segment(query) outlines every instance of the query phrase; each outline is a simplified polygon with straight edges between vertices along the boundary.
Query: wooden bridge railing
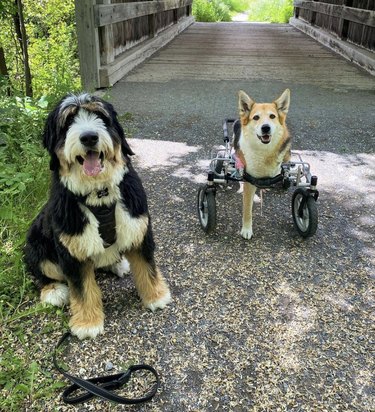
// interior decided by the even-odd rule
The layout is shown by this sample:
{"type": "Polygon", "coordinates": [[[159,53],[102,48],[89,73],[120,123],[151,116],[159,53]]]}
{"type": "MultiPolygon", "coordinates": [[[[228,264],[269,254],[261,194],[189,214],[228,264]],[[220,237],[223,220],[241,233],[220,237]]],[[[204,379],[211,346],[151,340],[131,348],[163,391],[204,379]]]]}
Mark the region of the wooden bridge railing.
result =
{"type": "Polygon", "coordinates": [[[129,71],[171,40],[180,32],[190,25],[194,20],[191,14],[192,0],[152,0],[148,1],[116,0],[75,0],[78,42],[83,87],[88,90],[98,88],[109,87],[119,80],[129,71]]]}
{"type": "Polygon", "coordinates": [[[374,0],[315,0],[311,1],[303,0],[294,0],[294,18],[290,22],[298,28],[334,49],[348,58],[356,62],[371,72],[375,73],[375,13],[374,0]],[[335,41],[336,38],[341,41],[335,41]]]}

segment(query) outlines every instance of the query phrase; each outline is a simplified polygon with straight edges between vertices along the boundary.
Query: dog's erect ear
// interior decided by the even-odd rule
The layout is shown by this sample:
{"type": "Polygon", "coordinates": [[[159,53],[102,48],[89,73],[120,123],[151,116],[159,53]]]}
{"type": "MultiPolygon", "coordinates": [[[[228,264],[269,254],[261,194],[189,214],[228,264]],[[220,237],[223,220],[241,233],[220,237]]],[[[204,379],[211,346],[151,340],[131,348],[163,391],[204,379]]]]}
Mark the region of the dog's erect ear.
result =
{"type": "Polygon", "coordinates": [[[249,117],[251,109],[251,108],[255,102],[243,91],[241,89],[239,92],[239,113],[241,120],[243,124],[247,124],[248,122],[249,117]]]}
{"type": "Polygon", "coordinates": [[[290,90],[288,89],[286,89],[279,98],[274,101],[274,102],[279,113],[281,112],[282,113],[285,115],[288,113],[290,101],[290,90]]]}

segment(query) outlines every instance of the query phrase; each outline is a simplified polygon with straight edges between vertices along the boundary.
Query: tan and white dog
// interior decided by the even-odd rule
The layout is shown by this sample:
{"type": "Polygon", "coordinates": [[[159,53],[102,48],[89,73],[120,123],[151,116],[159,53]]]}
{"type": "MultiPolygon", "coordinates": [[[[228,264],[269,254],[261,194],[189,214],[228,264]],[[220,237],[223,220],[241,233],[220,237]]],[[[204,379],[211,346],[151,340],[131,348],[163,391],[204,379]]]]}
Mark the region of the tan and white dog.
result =
{"type": "MultiPolygon", "coordinates": [[[[271,103],[257,103],[253,100],[243,91],[239,91],[239,110],[240,118],[239,125],[235,128],[234,147],[237,156],[243,164],[245,170],[247,174],[255,178],[271,178],[277,176],[280,172],[282,163],[288,161],[290,157],[291,139],[286,124],[286,117],[288,112],[290,101],[290,92],[287,88],[278,99],[271,103]]],[[[243,238],[249,239],[253,236],[252,223],[252,212],[254,196],[256,191],[256,186],[248,182],[244,182],[243,193],[243,220],[241,234],[243,238]]]]}

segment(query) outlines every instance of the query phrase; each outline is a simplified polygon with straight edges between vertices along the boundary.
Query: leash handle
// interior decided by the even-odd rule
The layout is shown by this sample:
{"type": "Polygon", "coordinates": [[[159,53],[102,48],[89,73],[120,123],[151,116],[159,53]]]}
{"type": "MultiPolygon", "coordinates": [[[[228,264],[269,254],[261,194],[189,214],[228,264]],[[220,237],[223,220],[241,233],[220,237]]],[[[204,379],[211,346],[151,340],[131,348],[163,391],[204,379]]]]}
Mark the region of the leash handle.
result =
{"type": "Polygon", "coordinates": [[[91,378],[86,380],[69,374],[58,365],[56,358],[56,353],[60,346],[71,336],[70,332],[66,332],[57,344],[53,354],[53,362],[56,369],[65,377],[74,383],[66,388],[62,396],[65,403],[74,404],[85,402],[95,396],[114,402],[121,404],[139,404],[151,400],[155,395],[160,385],[159,377],[155,369],[148,365],[143,364],[130,366],[127,371],[116,374],[91,378]],[[111,391],[117,389],[129,382],[133,373],[141,370],[145,370],[150,372],[155,377],[156,381],[150,391],[140,398],[127,398],[114,393],[111,391]],[[76,396],[72,396],[76,391],[82,389],[87,392],[76,396]]]}

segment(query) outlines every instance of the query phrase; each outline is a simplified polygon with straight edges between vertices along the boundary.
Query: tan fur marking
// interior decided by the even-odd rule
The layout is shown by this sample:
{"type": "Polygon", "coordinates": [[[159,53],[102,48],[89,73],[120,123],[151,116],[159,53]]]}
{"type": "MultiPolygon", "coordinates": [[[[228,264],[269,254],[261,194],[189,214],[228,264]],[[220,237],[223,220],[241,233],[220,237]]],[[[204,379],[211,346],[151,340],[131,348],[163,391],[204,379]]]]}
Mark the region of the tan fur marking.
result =
{"type": "Polygon", "coordinates": [[[101,102],[97,101],[92,101],[81,105],[81,109],[82,108],[90,112],[100,112],[106,116],[107,117],[109,117],[109,114],[105,109],[101,102]]]}
{"type": "Polygon", "coordinates": [[[40,262],[40,268],[44,275],[49,278],[55,280],[60,281],[64,281],[65,277],[60,267],[60,266],[57,265],[48,260],[47,260],[40,262]]]}
{"type": "Polygon", "coordinates": [[[103,308],[101,292],[96,282],[95,277],[94,266],[92,262],[86,262],[82,272],[83,280],[83,284],[81,293],[78,292],[70,285],[71,295],[71,303],[70,305],[72,316],[69,324],[72,329],[92,328],[102,325],[104,320],[103,308]]]}
{"type": "Polygon", "coordinates": [[[68,116],[72,114],[73,115],[75,115],[76,114],[78,110],[77,106],[67,106],[60,114],[58,120],[60,126],[63,126],[65,123],[68,116]]]}
{"type": "Polygon", "coordinates": [[[155,271],[153,269],[138,252],[126,253],[126,258],[128,259],[133,276],[135,285],[144,305],[147,306],[152,303],[161,300],[170,292],[165,280],[157,267],[155,271]]]}
{"type": "Polygon", "coordinates": [[[64,150],[65,149],[61,148],[55,152],[59,160],[59,167],[60,165],[59,172],[60,176],[68,176],[70,171],[70,165],[67,160],[64,154],[64,150]]]}
{"type": "Polygon", "coordinates": [[[85,227],[83,233],[79,235],[70,235],[63,233],[60,234],[59,239],[62,244],[68,249],[70,254],[75,257],[81,262],[85,261],[88,257],[104,252],[104,248],[102,240],[98,233],[98,222],[92,218],[90,214],[86,214],[86,217],[91,221],[85,227]]]}

